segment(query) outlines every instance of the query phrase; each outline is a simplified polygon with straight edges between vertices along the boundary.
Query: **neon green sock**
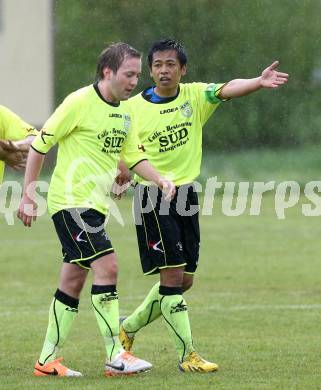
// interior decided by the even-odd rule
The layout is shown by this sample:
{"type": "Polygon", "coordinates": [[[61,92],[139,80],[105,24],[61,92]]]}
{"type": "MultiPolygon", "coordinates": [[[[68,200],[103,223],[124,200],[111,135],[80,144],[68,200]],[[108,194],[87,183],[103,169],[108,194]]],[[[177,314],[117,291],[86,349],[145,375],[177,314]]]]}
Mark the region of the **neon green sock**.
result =
{"type": "Polygon", "coordinates": [[[115,285],[108,285],[104,286],[94,285],[93,284],[91,294],[92,303],[100,331],[104,339],[106,350],[108,360],[112,360],[115,355],[122,349],[119,339],[119,307],[118,296],[115,285]]]}
{"type": "Polygon", "coordinates": [[[79,300],[64,293],[58,289],[51,304],[49,311],[49,320],[45,339],[39,361],[42,364],[47,363],[56,359],[58,351],[64,344],[72,325],[78,311],[79,300]]]}
{"type": "Polygon", "coordinates": [[[124,320],[122,324],[126,332],[129,337],[133,337],[136,332],[153,321],[161,316],[161,312],[158,299],[159,293],[159,281],[152,288],[140,306],[138,306],[132,314],[124,320]]]}
{"type": "Polygon", "coordinates": [[[185,301],[178,288],[170,287],[160,286],[160,290],[159,299],[161,311],[166,323],[168,329],[174,340],[180,361],[184,360],[185,356],[194,350],[192,337],[186,302],[185,301]],[[174,294],[176,289],[179,294],[174,294]]]}

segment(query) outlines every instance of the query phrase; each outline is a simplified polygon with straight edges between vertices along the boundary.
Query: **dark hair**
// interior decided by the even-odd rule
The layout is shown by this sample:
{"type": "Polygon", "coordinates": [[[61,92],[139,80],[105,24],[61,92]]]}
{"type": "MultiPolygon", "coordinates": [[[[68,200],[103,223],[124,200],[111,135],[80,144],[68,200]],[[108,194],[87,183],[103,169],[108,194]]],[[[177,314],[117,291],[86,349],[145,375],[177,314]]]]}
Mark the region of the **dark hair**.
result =
{"type": "Polygon", "coordinates": [[[158,41],[154,42],[148,54],[148,64],[151,69],[152,65],[153,59],[153,54],[158,51],[162,51],[173,50],[177,53],[177,57],[179,61],[181,66],[182,66],[186,65],[187,61],[187,57],[184,46],[175,40],[166,38],[167,39],[162,39],[158,41]]]}
{"type": "Polygon", "coordinates": [[[100,80],[103,79],[103,70],[107,67],[116,73],[124,61],[125,57],[141,58],[141,53],[137,51],[137,50],[126,43],[120,42],[118,43],[113,43],[104,49],[99,56],[98,59],[96,71],[96,80],[100,80]]]}

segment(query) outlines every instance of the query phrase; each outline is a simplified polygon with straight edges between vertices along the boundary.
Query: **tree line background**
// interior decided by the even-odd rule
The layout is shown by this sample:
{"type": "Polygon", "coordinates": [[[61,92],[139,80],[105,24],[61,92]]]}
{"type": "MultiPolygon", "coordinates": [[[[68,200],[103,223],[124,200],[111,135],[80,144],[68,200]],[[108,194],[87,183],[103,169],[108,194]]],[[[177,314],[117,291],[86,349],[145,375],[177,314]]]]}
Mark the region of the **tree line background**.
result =
{"type": "Polygon", "coordinates": [[[276,148],[286,148],[321,143],[321,0],[165,0],[161,2],[154,0],[55,0],[54,5],[55,51],[55,80],[57,105],[70,92],[94,81],[97,56],[106,45],[112,42],[125,41],[144,53],[144,68],[137,92],[151,84],[147,63],[147,51],[152,42],[162,37],[174,37],[185,45],[188,55],[188,74],[182,81],[225,82],[235,78],[246,78],[255,77],[276,58],[280,61],[279,69],[290,74],[289,84],[277,90],[261,91],[249,96],[222,104],[205,127],[203,144],[207,150],[226,151],[263,147],[276,148]]]}

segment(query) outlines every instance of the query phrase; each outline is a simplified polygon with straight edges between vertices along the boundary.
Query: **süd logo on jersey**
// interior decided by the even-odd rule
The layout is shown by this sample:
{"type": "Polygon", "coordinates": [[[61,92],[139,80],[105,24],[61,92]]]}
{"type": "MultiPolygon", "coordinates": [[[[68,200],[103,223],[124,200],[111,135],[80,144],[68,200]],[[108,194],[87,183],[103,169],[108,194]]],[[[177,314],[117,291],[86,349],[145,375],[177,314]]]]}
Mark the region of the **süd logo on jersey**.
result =
{"type": "Polygon", "coordinates": [[[171,144],[171,145],[176,144],[179,142],[181,142],[186,143],[183,141],[188,135],[188,130],[185,126],[184,128],[182,128],[177,131],[170,134],[159,137],[160,147],[162,148],[166,147],[171,144]]]}
{"type": "Polygon", "coordinates": [[[102,150],[103,152],[111,154],[116,153],[116,154],[120,153],[122,145],[127,135],[127,130],[113,128],[111,129],[105,129],[101,132],[98,135],[98,139],[103,141],[103,146],[102,150]]]}

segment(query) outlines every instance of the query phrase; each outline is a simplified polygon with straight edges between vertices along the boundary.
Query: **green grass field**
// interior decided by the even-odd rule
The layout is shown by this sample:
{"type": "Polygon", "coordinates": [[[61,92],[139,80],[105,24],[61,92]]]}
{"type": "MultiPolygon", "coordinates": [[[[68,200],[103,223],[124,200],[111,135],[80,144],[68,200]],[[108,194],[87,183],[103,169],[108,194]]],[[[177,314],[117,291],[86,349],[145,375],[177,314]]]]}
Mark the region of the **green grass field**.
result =
{"type": "Polygon", "coordinates": [[[321,157],[319,145],[306,145],[305,147],[285,149],[272,149],[264,148],[260,149],[240,150],[232,152],[222,152],[204,151],[204,155],[201,173],[201,180],[206,180],[206,178],[216,175],[222,181],[263,181],[267,182],[270,180],[281,181],[294,180],[303,185],[312,180],[319,180],[320,176],[321,157]]]}
{"type": "MultiPolygon", "coordinates": [[[[220,364],[220,371],[215,374],[183,374],[178,371],[176,354],[164,323],[160,319],[138,334],[135,344],[136,354],[152,362],[154,367],[151,372],[128,378],[103,378],[104,347],[89,300],[90,277],[82,296],[78,318],[64,350],[65,361],[72,368],[82,371],[85,377],[72,379],[35,378],[31,375],[34,363],[40,351],[47,323],[47,312],[52,295],[57,286],[60,264],[60,248],[49,217],[41,217],[31,229],[25,229],[19,221],[8,227],[2,217],[0,221],[2,250],[0,255],[1,267],[0,303],[1,339],[0,343],[0,389],[167,389],[285,389],[321,389],[321,290],[320,249],[321,226],[319,218],[303,217],[299,205],[288,211],[286,220],[278,220],[275,215],[273,196],[263,198],[263,214],[257,218],[246,214],[239,217],[226,217],[220,212],[219,199],[213,216],[201,217],[202,241],[201,260],[193,289],[186,294],[196,349],[205,357],[220,364]]],[[[112,219],[107,230],[118,253],[120,266],[119,289],[121,313],[128,314],[142,299],[157,277],[144,277],[141,273],[134,230],[131,220],[129,199],[119,203],[125,223],[123,228],[112,219]]]]}

